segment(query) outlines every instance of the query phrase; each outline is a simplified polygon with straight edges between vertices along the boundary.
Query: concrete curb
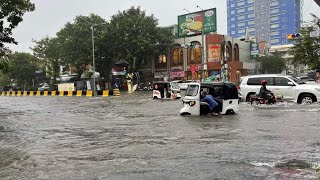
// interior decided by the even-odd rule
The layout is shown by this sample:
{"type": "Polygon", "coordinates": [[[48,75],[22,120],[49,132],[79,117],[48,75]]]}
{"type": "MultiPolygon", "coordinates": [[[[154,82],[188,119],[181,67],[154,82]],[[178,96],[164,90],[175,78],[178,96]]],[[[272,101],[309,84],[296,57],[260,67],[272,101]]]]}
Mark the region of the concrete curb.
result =
{"type": "MultiPolygon", "coordinates": [[[[27,96],[66,96],[70,97],[74,96],[79,97],[85,96],[86,97],[92,97],[93,95],[93,91],[89,90],[90,91],[83,91],[79,90],[81,91],[4,91],[0,92],[0,96],[16,96],[20,97],[27,96]]],[[[97,91],[97,96],[107,97],[110,95],[116,96],[120,96],[120,92],[119,89],[114,89],[110,91],[109,90],[97,91]]]]}

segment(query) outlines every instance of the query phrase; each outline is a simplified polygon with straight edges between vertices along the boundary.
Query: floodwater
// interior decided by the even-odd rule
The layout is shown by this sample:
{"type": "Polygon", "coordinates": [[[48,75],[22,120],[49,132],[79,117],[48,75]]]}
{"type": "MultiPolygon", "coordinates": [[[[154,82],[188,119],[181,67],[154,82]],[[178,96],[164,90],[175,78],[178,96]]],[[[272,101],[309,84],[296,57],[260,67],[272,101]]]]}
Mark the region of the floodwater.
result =
{"type": "Polygon", "coordinates": [[[0,179],[10,180],[25,179],[64,179],[73,180],[92,179],[96,180],[103,179],[253,179],[317,179],[319,175],[315,169],[320,163],[320,104],[300,105],[292,103],[285,103],[278,106],[254,106],[244,103],[240,103],[240,111],[237,115],[225,116],[218,116],[184,117],[179,115],[179,111],[182,106],[181,100],[151,100],[151,92],[136,92],[130,95],[123,93],[121,97],[7,97],[0,97],[0,179]]]}

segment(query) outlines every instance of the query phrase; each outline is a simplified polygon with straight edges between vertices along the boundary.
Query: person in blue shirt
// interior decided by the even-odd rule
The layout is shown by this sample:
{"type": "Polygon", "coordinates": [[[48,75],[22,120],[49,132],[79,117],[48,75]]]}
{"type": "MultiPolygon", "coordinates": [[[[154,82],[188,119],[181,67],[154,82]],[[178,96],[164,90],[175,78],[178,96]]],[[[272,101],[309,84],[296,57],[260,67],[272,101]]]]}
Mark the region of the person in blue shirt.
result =
{"type": "Polygon", "coordinates": [[[209,104],[210,112],[214,112],[213,111],[216,106],[218,106],[218,104],[214,99],[212,95],[207,94],[207,93],[206,91],[202,91],[201,94],[200,102],[201,100],[201,102],[205,102],[209,104]]]}

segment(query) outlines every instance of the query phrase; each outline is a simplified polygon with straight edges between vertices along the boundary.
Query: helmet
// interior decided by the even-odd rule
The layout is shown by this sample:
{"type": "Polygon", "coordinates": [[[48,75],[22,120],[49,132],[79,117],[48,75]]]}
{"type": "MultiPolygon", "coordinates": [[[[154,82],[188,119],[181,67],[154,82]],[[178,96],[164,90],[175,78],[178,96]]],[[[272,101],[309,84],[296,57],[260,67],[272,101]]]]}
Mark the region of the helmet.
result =
{"type": "Polygon", "coordinates": [[[268,84],[267,83],[267,81],[265,80],[261,80],[261,84],[264,85],[268,84]]]}

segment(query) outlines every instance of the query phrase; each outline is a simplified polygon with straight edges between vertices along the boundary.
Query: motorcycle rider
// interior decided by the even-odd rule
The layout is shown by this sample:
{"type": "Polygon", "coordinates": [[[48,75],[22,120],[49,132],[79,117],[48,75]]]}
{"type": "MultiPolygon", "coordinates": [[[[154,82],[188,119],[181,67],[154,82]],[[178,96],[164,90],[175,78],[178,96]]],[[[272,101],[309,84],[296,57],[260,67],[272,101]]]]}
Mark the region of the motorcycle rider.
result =
{"type": "Polygon", "coordinates": [[[261,83],[262,86],[261,86],[259,94],[259,97],[264,99],[266,103],[272,103],[273,97],[272,93],[271,92],[271,91],[266,88],[267,82],[266,80],[262,80],[261,83]]]}

